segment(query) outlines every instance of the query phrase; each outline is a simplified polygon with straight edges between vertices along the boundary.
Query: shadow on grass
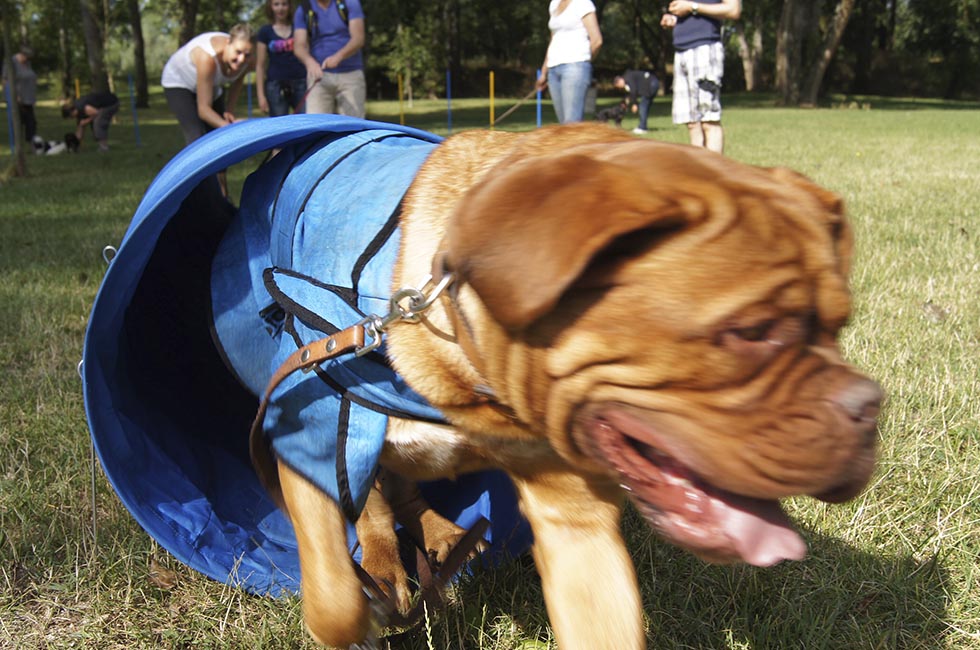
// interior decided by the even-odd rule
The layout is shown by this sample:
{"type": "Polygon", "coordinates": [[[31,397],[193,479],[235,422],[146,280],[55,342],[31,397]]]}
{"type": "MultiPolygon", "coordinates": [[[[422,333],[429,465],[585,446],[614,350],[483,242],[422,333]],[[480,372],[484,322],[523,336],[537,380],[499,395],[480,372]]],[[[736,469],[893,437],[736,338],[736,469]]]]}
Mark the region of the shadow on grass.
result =
{"type": "MultiPolygon", "coordinates": [[[[860,551],[838,539],[823,535],[808,534],[809,556],[804,560],[766,568],[709,565],[659,540],[631,510],[625,519],[626,533],[642,589],[649,648],[748,648],[755,649],[796,648],[836,650],[842,648],[942,648],[948,631],[946,614],[949,603],[946,571],[937,559],[919,560],[910,556],[881,556],[860,551]]],[[[548,642],[547,614],[533,562],[526,556],[498,568],[481,572],[461,582],[455,605],[441,614],[440,625],[454,632],[444,632],[458,648],[479,648],[497,633],[494,628],[520,630],[516,647],[524,647],[519,639],[548,642]]],[[[426,647],[425,632],[420,628],[389,638],[392,650],[413,650],[426,647]]],[[[436,629],[431,638],[439,643],[443,633],[436,629]]],[[[584,608],[581,616],[593,615],[584,608]]],[[[603,597],[616,600],[615,593],[603,597]]]]}
{"type": "Polygon", "coordinates": [[[862,552],[834,538],[821,535],[810,536],[810,556],[801,562],[788,563],[767,569],[744,566],[709,566],[672,548],[653,549],[652,555],[664,558],[652,566],[640,566],[640,577],[649,624],[650,647],[719,647],[836,649],[841,648],[940,648],[948,629],[945,620],[948,598],[944,585],[947,573],[936,560],[920,561],[910,556],[884,557],[862,552]]]}

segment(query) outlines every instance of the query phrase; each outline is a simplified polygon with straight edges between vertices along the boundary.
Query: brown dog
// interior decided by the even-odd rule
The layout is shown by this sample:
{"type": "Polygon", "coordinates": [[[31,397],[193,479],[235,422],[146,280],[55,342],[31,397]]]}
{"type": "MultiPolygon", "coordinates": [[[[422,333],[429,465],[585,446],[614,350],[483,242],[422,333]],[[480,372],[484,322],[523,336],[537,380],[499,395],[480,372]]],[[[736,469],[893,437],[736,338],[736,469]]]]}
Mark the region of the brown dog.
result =
{"type": "MultiPolygon", "coordinates": [[[[387,346],[396,370],[452,422],[453,428],[392,419],[381,459],[386,470],[414,480],[448,477],[485,468],[501,468],[512,477],[535,537],[533,552],[557,640],[563,649],[645,648],[638,584],[619,526],[625,496],[629,496],[661,536],[709,561],[767,565],[804,556],[805,545],[777,504],[779,498],[805,494],[836,503],[856,496],[872,474],[879,387],[840,359],[835,339],[851,308],[846,281],[851,245],[840,199],[788,170],[753,168],[700,149],[635,139],[602,125],[573,125],[518,134],[470,132],[448,139],[426,161],[405,200],[395,287],[411,286],[441,259],[455,281],[419,324],[391,327],[387,346]]],[[[305,620],[315,639],[344,648],[369,634],[370,608],[347,552],[343,516],[337,504],[281,463],[278,481],[299,542],[305,620]]],[[[402,484],[373,493],[358,526],[365,568],[392,582],[403,606],[408,588],[390,533],[395,518],[412,520],[419,541],[440,557],[462,532],[421,506],[402,484]]]]}

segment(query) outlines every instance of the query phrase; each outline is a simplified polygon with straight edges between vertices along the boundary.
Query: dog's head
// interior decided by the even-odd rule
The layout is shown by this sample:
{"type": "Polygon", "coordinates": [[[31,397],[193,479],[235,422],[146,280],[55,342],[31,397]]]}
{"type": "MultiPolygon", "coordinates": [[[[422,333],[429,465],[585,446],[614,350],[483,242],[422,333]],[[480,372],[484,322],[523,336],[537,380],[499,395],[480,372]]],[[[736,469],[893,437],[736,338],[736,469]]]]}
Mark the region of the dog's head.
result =
{"type": "Polygon", "coordinates": [[[69,152],[78,152],[80,147],[80,143],[79,138],[75,134],[71,132],[67,132],[64,137],[64,142],[69,152]]]}
{"type": "Polygon", "coordinates": [[[473,289],[497,327],[484,369],[501,396],[531,428],[546,431],[550,444],[570,464],[620,483],[647,519],[665,538],[713,562],[744,561],[761,566],[804,556],[805,546],[778,504],[778,498],[806,494],[834,503],[854,497],[868,482],[874,466],[875,420],[882,397],[878,386],[841,359],[836,340],[851,311],[846,282],[852,239],[840,198],[790,171],[747,166],[701,149],[614,136],[607,127],[566,131],[570,138],[545,134],[498,165],[461,202],[448,231],[448,262],[473,289]]]}
{"type": "Polygon", "coordinates": [[[615,121],[618,125],[625,116],[627,108],[627,101],[622,101],[617,105],[599,110],[596,114],[596,120],[602,122],[615,121]]]}

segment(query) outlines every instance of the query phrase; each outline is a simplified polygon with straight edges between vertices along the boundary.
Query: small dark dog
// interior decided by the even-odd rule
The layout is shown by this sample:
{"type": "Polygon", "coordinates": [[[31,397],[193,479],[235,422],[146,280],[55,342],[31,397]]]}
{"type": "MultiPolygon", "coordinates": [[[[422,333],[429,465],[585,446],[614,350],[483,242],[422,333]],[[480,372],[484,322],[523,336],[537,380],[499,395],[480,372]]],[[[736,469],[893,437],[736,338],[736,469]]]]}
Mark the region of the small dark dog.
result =
{"type": "Polygon", "coordinates": [[[77,153],[79,149],[80,145],[80,141],[78,137],[73,132],[69,132],[64,135],[64,140],[67,150],[72,153],[77,153]]]}
{"type": "Polygon", "coordinates": [[[624,100],[617,105],[599,110],[596,114],[595,119],[600,122],[607,123],[613,120],[619,128],[627,112],[628,107],[627,102],[624,100]]]}

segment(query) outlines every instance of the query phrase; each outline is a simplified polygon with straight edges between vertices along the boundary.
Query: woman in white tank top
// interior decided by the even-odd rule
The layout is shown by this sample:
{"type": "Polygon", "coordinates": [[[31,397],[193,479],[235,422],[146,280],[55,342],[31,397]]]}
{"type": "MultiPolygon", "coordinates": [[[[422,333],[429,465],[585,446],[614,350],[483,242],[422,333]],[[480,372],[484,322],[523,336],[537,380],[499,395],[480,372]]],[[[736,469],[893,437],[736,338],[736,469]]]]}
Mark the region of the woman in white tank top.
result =
{"type": "Polygon", "coordinates": [[[244,81],[244,73],[253,65],[251,61],[253,33],[249,25],[239,24],[232,28],[229,33],[209,32],[194,37],[169,58],[164,68],[161,81],[168,105],[175,114],[188,144],[208,131],[235,122],[234,107],[244,81]],[[220,99],[224,84],[229,84],[226,110],[220,99]]]}

